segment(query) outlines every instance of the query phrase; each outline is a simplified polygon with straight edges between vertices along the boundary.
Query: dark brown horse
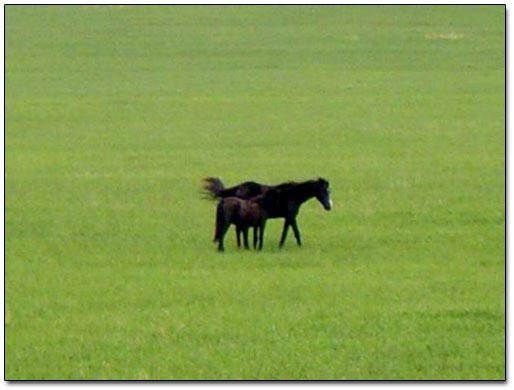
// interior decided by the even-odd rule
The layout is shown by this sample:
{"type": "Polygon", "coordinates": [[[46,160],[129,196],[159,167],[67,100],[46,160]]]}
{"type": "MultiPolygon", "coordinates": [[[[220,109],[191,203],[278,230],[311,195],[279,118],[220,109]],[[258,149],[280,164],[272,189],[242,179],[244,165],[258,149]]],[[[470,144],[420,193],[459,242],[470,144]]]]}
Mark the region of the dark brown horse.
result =
{"type": "Polygon", "coordinates": [[[312,198],[316,198],[323,206],[327,210],[331,210],[332,204],[330,197],[329,182],[322,178],[301,182],[288,182],[273,186],[260,184],[252,181],[245,182],[233,187],[225,188],[221,180],[218,178],[209,177],[204,179],[204,189],[206,194],[215,199],[230,197],[236,197],[244,199],[250,199],[259,195],[265,194],[271,190],[274,192],[273,200],[266,210],[267,218],[284,218],[285,220],[279,246],[282,247],[285,241],[289,227],[292,227],[298,246],[301,245],[301,238],[296,219],[302,204],[312,198]]]}
{"type": "Polygon", "coordinates": [[[254,227],[254,248],[256,248],[258,242],[258,249],[261,250],[263,245],[264,230],[268,214],[266,210],[266,199],[267,195],[262,195],[251,199],[243,199],[236,197],[226,197],[219,200],[216,211],[215,233],[214,242],[218,242],[218,251],[224,251],[224,237],[231,224],[235,224],[238,244],[240,247],[240,234],[243,234],[245,248],[249,249],[248,240],[248,231],[250,227],[254,227]]]}

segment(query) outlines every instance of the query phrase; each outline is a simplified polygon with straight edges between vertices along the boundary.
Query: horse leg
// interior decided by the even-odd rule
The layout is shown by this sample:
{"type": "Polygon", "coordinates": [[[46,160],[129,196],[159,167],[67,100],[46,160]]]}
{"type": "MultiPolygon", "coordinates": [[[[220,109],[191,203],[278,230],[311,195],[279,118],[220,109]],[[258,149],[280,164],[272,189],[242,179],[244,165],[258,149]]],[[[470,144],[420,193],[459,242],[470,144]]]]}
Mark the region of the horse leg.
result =
{"type": "Polygon", "coordinates": [[[228,224],[224,224],[218,241],[218,251],[223,252],[224,250],[224,242],[223,244],[224,237],[230,225],[228,224]]]}
{"type": "Polygon", "coordinates": [[[245,249],[249,249],[248,236],[248,231],[249,227],[248,229],[247,227],[243,229],[243,231],[244,245],[245,249]]]}
{"type": "Polygon", "coordinates": [[[260,230],[259,245],[259,250],[262,250],[263,245],[263,241],[265,225],[265,221],[260,225],[259,230],[260,230]]]}
{"type": "Polygon", "coordinates": [[[218,241],[218,250],[219,252],[223,252],[224,251],[223,238],[224,237],[220,237],[218,241]]]}
{"type": "Polygon", "coordinates": [[[301,239],[299,230],[297,224],[296,219],[294,219],[291,221],[291,225],[293,229],[293,230],[298,246],[301,246],[301,239]]]}
{"type": "Polygon", "coordinates": [[[281,238],[279,245],[279,247],[281,247],[283,246],[286,239],[287,234],[289,226],[289,222],[286,218],[285,220],[282,233],[281,238]]]}
{"type": "Polygon", "coordinates": [[[253,246],[254,250],[257,249],[258,237],[258,227],[253,227],[253,246]]]}
{"type": "Polygon", "coordinates": [[[241,238],[240,240],[241,228],[238,226],[236,226],[236,234],[237,244],[238,248],[241,247],[241,238]]]}

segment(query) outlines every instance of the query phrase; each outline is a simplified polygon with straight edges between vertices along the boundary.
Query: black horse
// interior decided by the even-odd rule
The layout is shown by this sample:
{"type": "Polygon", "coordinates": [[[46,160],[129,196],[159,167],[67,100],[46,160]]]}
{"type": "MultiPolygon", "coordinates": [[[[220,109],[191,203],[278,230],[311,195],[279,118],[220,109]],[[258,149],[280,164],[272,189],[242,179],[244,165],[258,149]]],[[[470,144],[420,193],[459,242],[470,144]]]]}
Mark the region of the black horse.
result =
{"type": "Polygon", "coordinates": [[[279,246],[282,247],[285,241],[289,227],[292,227],[298,246],[301,245],[301,238],[296,219],[301,205],[310,199],[315,197],[323,206],[327,211],[332,209],[332,202],[330,198],[329,182],[322,178],[301,182],[288,182],[273,186],[260,184],[252,181],[245,182],[233,187],[225,188],[222,182],[219,178],[208,177],[204,179],[204,189],[206,194],[215,199],[229,197],[236,197],[244,199],[248,199],[265,193],[271,190],[275,190],[275,195],[273,205],[267,211],[267,218],[284,218],[285,220],[279,246]]]}
{"type": "Polygon", "coordinates": [[[248,238],[248,231],[250,227],[254,227],[254,236],[253,247],[261,250],[263,245],[264,229],[270,210],[274,210],[278,201],[279,197],[276,191],[271,190],[250,199],[244,199],[230,196],[220,199],[217,205],[214,242],[218,242],[218,250],[223,252],[224,248],[223,239],[231,223],[236,226],[238,246],[240,246],[240,234],[243,233],[245,249],[249,249],[248,238]]]}

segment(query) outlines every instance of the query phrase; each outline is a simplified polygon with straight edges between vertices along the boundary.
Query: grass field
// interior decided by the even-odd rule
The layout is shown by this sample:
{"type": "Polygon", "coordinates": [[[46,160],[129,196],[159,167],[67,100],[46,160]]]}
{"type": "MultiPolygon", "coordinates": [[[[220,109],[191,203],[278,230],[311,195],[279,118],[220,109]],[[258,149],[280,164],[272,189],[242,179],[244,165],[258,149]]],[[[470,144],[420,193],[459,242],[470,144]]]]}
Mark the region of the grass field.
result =
{"type": "Polygon", "coordinates": [[[173,7],[91,6],[7,6],[5,10],[5,146],[5,379],[505,379],[505,8],[501,6],[337,6],[177,6],[173,7]],[[283,250],[277,249],[282,221],[269,221],[263,252],[237,250],[233,231],[228,233],[225,254],[218,254],[212,242],[215,204],[199,197],[201,177],[220,176],[228,186],[250,179],[265,183],[325,177],[331,182],[334,209],[328,213],[314,200],[304,205],[298,220],[305,246],[297,247],[291,234],[283,250]]]}

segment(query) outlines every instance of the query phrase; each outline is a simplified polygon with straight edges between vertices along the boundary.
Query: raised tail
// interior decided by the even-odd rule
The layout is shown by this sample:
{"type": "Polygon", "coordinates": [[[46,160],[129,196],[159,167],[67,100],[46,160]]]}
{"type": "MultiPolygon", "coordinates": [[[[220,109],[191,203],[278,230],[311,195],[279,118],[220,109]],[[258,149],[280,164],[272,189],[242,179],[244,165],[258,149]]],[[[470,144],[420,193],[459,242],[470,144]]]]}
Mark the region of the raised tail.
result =
{"type": "Polygon", "coordinates": [[[206,197],[214,200],[220,198],[222,192],[225,188],[223,182],[219,178],[213,177],[207,177],[202,180],[203,182],[202,189],[203,187],[203,193],[206,197]]]}
{"type": "Polygon", "coordinates": [[[216,199],[228,197],[237,195],[240,186],[231,187],[226,189],[221,179],[214,177],[208,177],[203,179],[203,192],[206,197],[210,199],[216,200],[216,199]]]}

